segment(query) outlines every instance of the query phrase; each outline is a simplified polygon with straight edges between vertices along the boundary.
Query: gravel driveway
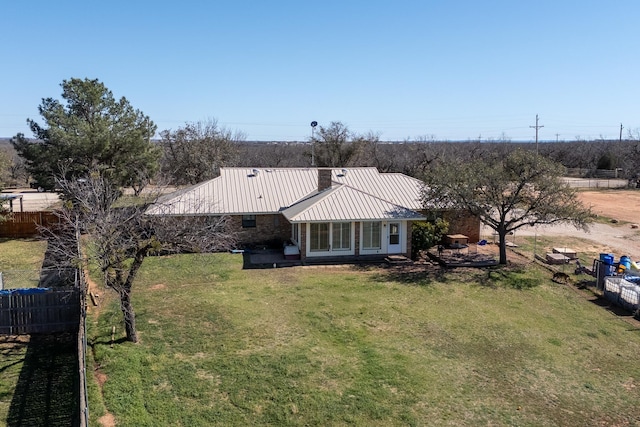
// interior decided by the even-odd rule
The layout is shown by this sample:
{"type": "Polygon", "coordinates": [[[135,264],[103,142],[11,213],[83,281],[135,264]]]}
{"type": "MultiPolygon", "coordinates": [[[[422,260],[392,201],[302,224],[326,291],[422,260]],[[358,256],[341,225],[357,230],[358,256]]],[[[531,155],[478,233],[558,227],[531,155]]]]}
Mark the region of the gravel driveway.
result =
{"type": "MultiPolygon", "coordinates": [[[[583,238],[592,242],[597,247],[596,251],[610,252],[615,253],[617,257],[624,255],[630,256],[633,260],[640,261],[640,228],[632,228],[632,224],[640,224],[640,191],[633,189],[627,190],[603,190],[579,191],[578,197],[584,205],[590,208],[592,212],[602,218],[608,218],[620,221],[617,225],[599,222],[591,224],[589,232],[585,232],[569,225],[544,226],[532,227],[524,227],[516,231],[516,236],[532,236],[536,234],[540,236],[562,236],[583,238]]],[[[492,236],[492,230],[487,227],[483,227],[483,236],[492,236]]]]}
{"type": "MultiPolygon", "coordinates": [[[[10,189],[2,191],[2,194],[22,195],[22,201],[23,211],[40,211],[49,209],[60,201],[57,193],[47,192],[37,192],[37,190],[31,189],[10,189]]],[[[13,205],[15,213],[20,211],[20,204],[19,200],[14,200],[13,205]]]]}
{"type": "Polygon", "coordinates": [[[597,245],[607,246],[618,256],[625,255],[629,256],[634,260],[640,260],[640,230],[630,228],[629,224],[623,225],[611,225],[599,223],[595,223],[591,225],[589,232],[578,230],[574,226],[565,225],[531,227],[524,227],[516,231],[516,235],[521,236],[546,235],[544,236],[566,236],[582,238],[592,241],[597,245]]]}

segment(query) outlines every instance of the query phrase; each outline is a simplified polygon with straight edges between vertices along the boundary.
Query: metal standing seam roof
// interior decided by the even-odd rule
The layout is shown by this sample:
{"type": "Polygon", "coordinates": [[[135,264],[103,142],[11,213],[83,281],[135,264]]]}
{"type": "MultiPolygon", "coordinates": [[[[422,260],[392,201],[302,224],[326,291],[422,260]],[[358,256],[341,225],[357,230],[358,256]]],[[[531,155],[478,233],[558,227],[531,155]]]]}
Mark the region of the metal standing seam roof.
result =
{"type": "Polygon", "coordinates": [[[283,215],[292,223],[331,221],[348,221],[379,220],[383,219],[390,220],[394,219],[403,220],[425,220],[424,216],[414,211],[363,192],[346,185],[339,185],[315,195],[283,211],[283,215]]]}
{"type": "Polygon", "coordinates": [[[370,167],[366,168],[354,168],[334,169],[332,175],[333,182],[345,184],[364,192],[407,208],[415,210],[422,210],[421,194],[424,183],[419,180],[400,173],[379,173],[375,167],[370,167]]]}
{"type": "Polygon", "coordinates": [[[274,169],[232,168],[221,168],[221,176],[186,189],[181,190],[159,201],[158,205],[148,210],[149,214],[184,214],[188,215],[205,214],[257,214],[278,212],[296,202],[317,191],[317,169],[299,168],[274,169]]]}
{"type": "MultiPolygon", "coordinates": [[[[221,175],[211,180],[178,191],[161,199],[158,204],[147,211],[151,214],[195,215],[210,214],[259,214],[280,212],[296,204],[317,194],[318,178],[318,168],[221,168],[221,175]]],[[[380,174],[374,166],[366,168],[332,168],[332,184],[343,184],[358,192],[346,191],[341,197],[349,194],[355,198],[346,204],[355,205],[362,203],[366,206],[381,203],[371,201],[371,197],[399,207],[417,210],[422,208],[420,200],[422,182],[402,174],[380,174]],[[371,196],[365,199],[364,195],[371,196]]],[[[388,209],[380,207],[372,210],[388,209]]]]}

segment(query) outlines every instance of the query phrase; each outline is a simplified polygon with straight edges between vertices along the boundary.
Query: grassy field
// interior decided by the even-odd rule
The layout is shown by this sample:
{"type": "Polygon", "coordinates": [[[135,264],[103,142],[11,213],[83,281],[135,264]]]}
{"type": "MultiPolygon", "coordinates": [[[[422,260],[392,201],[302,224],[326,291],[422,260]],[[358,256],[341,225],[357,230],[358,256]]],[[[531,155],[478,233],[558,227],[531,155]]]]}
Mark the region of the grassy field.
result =
{"type": "Polygon", "coordinates": [[[72,334],[60,334],[56,335],[45,335],[0,337],[0,426],[72,426],[79,417],[79,409],[76,337],[72,334]]]}
{"type": "Polygon", "coordinates": [[[552,284],[546,271],[461,271],[442,274],[353,267],[243,270],[240,255],[217,254],[148,258],[135,288],[133,299],[142,343],[111,343],[111,327],[116,326],[116,342],[124,335],[116,301],[108,302],[90,317],[90,340],[96,377],[89,388],[92,425],[107,412],[122,426],[299,425],[516,425],[525,426],[640,425],[640,330],[592,303],[568,287],[552,284]]]}
{"type": "Polygon", "coordinates": [[[37,287],[40,277],[40,270],[42,266],[47,245],[46,240],[32,239],[10,239],[2,238],[0,241],[0,272],[3,272],[3,280],[5,288],[18,288],[37,287]]]}

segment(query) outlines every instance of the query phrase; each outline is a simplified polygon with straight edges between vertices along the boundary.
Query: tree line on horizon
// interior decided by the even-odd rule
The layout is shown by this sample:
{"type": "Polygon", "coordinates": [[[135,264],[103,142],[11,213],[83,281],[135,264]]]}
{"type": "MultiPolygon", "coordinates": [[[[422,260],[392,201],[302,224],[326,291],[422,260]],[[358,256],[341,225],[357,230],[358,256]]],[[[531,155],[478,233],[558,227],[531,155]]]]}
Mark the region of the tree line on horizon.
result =
{"type": "Polygon", "coordinates": [[[21,134],[15,135],[8,146],[0,148],[0,185],[24,185],[52,189],[54,185],[54,176],[63,170],[70,176],[78,176],[95,165],[119,175],[113,177],[120,185],[132,187],[137,193],[153,180],[175,185],[194,184],[216,177],[222,167],[359,167],[372,166],[383,172],[398,172],[418,178],[435,165],[441,163],[454,166],[470,160],[496,155],[506,155],[518,149],[538,151],[540,155],[571,169],[583,169],[585,176],[598,169],[619,169],[619,177],[636,180],[640,163],[640,130],[629,131],[627,139],[620,141],[609,140],[546,142],[538,144],[511,141],[506,135],[494,140],[454,142],[439,140],[433,135],[392,143],[382,141],[375,131],[359,134],[351,131],[346,124],[336,121],[319,127],[309,141],[260,143],[248,141],[243,133],[220,127],[215,118],[186,123],[178,128],[160,131],[160,139],[151,139],[157,129],[151,118],[133,108],[125,98],[118,99],[98,80],[72,79],[63,81],[63,101],[52,98],[44,98],[38,109],[45,126],[32,119],[26,119],[33,134],[31,138],[21,134]]]}
{"type": "MultiPolygon", "coordinates": [[[[311,167],[311,142],[282,142],[256,143],[239,139],[235,136],[231,138],[201,137],[180,140],[162,139],[151,142],[160,148],[161,155],[158,159],[158,174],[155,178],[172,185],[183,185],[194,184],[217,176],[221,167],[311,167]]],[[[315,166],[358,167],[375,167],[381,172],[397,172],[417,177],[436,161],[450,162],[454,165],[477,156],[484,156],[490,153],[509,153],[519,148],[535,151],[535,144],[520,142],[486,142],[470,141],[453,143],[446,141],[422,141],[418,140],[390,143],[372,139],[348,140],[343,142],[333,141],[325,146],[315,141],[315,166]],[[334,159],[343,159],[345,163],[336,163],[334,159]]],[[[579,169],[582,177],[593,177],[598,171],[619,169],[618,177],[632,180],[638,178],[640,169],[640,140],[606,141],[606,140],[589,141],[549,142],[538,145],[540,155],[559,163],[568,169],[579,169]]],[[[0,187],[39,186],[28,169],[25,161],[10,144],[0,144],[0,187]]],[[[202,122],[187,123],[179,130],[188,130],[192,128],[209,128],[215,125],[215,120],[202,122]]],[[[223,128],[221,134],[230,133],[223,128]]]]}

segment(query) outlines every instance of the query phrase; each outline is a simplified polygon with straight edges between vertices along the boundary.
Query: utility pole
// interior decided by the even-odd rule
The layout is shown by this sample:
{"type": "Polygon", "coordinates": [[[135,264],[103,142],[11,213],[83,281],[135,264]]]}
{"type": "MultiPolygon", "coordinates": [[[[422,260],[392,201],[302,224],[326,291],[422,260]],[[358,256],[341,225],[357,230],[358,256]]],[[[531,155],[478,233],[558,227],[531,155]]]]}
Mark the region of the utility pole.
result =
{"type": "Polygon", "coordinates": [[[556,142],[559,142],[559,134],[557,133],[555,134],[556,138],[556,142]]]}
{"type": "Polygon", "coordinates": [[[541,125],[538,124],[539,120],[538,114],[536,114],[536,122],[535,126],[528,126],[531,128],[535,128],[536,132],[535,140],[536,144],[536,154],[538,154],[538,132],[540,128],[544,127],[545,126],[541,125]]]}
{"type": "Polygon", "coordinates": [[[623,125],[621,122],[620,127],[620,133],[619,140],[621,143],[622,139],[623,125]]]}
{"type": "Polygon", "coordinates": [[[311,139],[312,147],[311,166],[315,168],[315,128],[318,124],[317,121],[312,121],[310,125],[311,125],[312,131],[312,141],[311,139]]]}

